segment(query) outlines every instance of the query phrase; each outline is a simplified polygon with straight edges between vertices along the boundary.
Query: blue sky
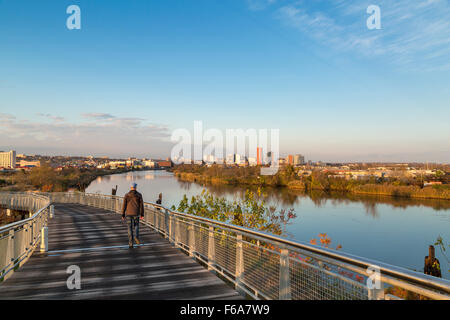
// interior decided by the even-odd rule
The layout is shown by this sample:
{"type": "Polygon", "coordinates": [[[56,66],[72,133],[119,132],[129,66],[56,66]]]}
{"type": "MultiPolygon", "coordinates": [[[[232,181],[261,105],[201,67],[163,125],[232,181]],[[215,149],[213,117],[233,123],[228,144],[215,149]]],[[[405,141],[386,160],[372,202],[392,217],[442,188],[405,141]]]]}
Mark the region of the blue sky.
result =
{"type": "Polygon", "coordinates": [[[170,155],[170,133],[177,128],[193,129],[193,120],[202,120],[205,128],[280,128],[280,154],[303,153],[307,159],[331,161],[425,161],[450,162],[450,2],[446,0],[391,1],[379,0],[364,1],[212,0],[189,0],[79,1],[48,0],[42,1],[0,0],[0,149],[16,149],[19,153],[70,154],[160,157],[170,155]],[[66,8],[73,3],[81,7],[82,30],[68,30],[66,8]],[[372,3],[381,8],[381,30],[367,30],[367,8],[372,3]]]}

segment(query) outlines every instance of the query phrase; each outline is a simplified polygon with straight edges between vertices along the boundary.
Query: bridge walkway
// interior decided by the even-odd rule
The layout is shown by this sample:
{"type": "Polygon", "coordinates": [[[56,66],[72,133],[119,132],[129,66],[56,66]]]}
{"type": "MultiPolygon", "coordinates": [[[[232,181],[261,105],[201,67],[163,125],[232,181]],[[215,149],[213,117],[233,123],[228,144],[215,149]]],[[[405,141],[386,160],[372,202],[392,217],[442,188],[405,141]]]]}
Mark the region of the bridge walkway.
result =
{"type": "Polygon", "coordinates": [[[243,299],[243,297],[229,285],[175,247],[157,233],[144,225],[140,227],[142,245],[132,249],[128,249],[127,224],[121,220],[120,215],[92,207],[75,204],[55,204],[55,217],[49,220],[49,252],[40,254],[38,247],[27,262],[0,286],[0,299],[243,299]],[[70,275],[66,269],[73,264],[81,269],[81,290],[67,288],[67,280],[70,275]]]}

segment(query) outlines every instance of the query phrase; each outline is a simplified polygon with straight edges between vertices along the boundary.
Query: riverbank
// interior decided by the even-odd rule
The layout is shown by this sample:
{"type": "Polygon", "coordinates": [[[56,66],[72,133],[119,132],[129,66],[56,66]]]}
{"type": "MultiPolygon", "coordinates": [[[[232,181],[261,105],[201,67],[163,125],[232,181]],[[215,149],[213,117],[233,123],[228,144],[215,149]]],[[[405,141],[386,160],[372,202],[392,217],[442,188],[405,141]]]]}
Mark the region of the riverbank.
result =
{"type": "Polygon", "coordinates": [[[176,177],[182,181],[191,182],[197,182],[202,184],[221,185],[229,185],[247,187],[282,187],[294,190],[307,192],[317,190],[328,192],[334,191],[365,195],[379,195],[406,198],[429,199],[450,200],[450,186],[444,185],[439,185],[422,187],[415,185],[401,185],[397,182],[388,182],[374,183],[374,181],[362,181],[347,180],[340,178],[318,177],[314,177],[307,179],[296,179],[283,173],[283,172],[274,176],[239,175],[233,176],[216,176],[208,175],[192,172],[184,172],[176,169],[172,171],[176,177]]]}
{"type": "Polygon", "coordinates": [[[0,175],[0,191],[30,191],[53,192],[64,192],[70,190],[84,191],[90,184],[94,180],[102,176],[118,174],[134,171],[140,171],[143,169],[117,169],[113,170],[109,169],[89,169],[67,168],[56,172],[52,167],[43,166],[29,171],[21,171],[9,173],[4,173],[0,175]]]}

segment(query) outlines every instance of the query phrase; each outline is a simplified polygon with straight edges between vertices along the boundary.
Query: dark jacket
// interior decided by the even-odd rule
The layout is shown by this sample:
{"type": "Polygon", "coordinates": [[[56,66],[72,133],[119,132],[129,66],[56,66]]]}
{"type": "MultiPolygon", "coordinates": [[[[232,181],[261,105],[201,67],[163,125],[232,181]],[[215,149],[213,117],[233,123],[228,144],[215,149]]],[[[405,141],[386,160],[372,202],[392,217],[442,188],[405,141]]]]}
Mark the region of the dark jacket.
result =
{"type": "Polygon", "coordinates": [[[140,193],[134,190],[130,190],[125,196],[123,202],[122,213],[122,217],[129,216],[139,216],[143,217],[144,215],[144,204],[142,196],[140,193]]]}

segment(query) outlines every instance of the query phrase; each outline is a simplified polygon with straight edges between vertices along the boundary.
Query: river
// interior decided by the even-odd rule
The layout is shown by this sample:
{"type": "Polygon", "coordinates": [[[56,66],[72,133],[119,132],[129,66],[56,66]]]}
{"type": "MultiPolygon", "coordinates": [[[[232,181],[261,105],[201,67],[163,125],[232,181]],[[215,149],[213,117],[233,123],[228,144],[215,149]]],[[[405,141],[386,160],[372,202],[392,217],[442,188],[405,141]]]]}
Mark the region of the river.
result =
{"type": "MultiPolygon", "coordinates": [[[[267,197],[267,204],[286,209],[293,208],[297,216],[286,228],[288,238],[305,242],[318,237],[318,233],[326,233],[332,240],[331,247],[342,246],[342,251],[423,272],[424,257],[428,254],[428,246],[434,243],[439,235],[442,236],[447,245],[446,255],[450,257],[450,200],[420,200],[375,196],[359,196],[343,194],[327,194],[322,192],[307,194],[286,189],[266,189],[267,197]]],[[[167,171],[139,171],[99,177],[90,184],[85,192],[110,194],[113,187],[118,186],[118,195],[122,196],[128,191],[130,183],[135,181],[146,202],[155,202],[160,191],[163,195],[163,205],[167,207],[178,204],[185,193],[189,197],[201,193],[204,188],[216,195],[232,200],[243,195],[245,188],[228,186],[203,186],[196,183],[180,181],[167,171]]],[[[436,257],[441,261],[442,277],[450,279],[450,264],[436,245],[436,257]]]]}

